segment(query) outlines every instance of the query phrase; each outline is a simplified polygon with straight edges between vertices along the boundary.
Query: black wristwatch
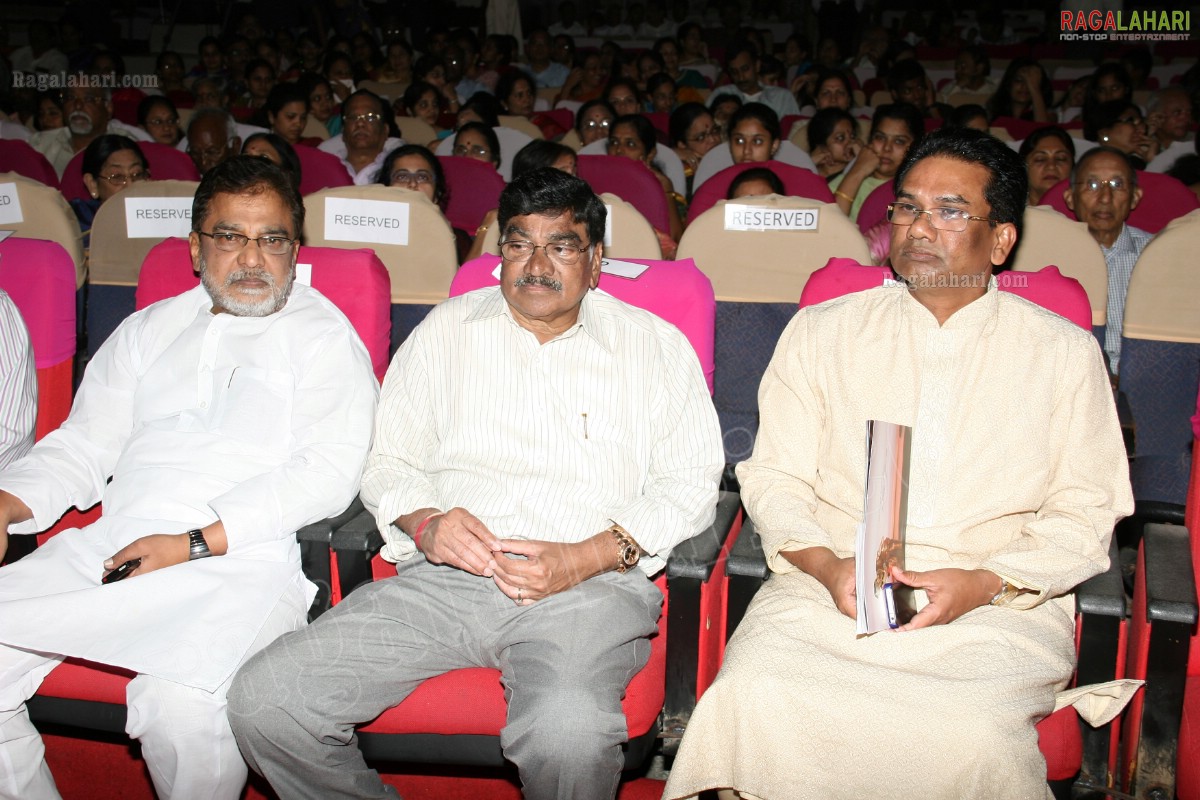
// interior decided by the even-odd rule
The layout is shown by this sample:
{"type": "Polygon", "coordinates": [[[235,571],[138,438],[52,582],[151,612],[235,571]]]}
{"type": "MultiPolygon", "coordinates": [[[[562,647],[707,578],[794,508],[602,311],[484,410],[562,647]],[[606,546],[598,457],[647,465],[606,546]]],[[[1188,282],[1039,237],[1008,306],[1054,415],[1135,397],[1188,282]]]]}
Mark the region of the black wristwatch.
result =
{"type": "Polygon", "coordinates": [[[213,555],[204,537],[203,532],[199,529],[194,529],[187,532],[189,539],[189,561],[209,557],[213,555]]]}

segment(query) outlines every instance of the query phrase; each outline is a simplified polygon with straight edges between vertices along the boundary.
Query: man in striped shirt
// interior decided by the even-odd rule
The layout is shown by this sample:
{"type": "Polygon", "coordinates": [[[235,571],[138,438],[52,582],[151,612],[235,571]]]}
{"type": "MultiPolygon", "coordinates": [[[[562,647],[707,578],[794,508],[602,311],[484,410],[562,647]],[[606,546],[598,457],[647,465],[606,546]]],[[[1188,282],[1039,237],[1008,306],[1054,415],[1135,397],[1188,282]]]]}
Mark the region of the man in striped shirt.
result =
{"type": "Polygon", "coordinates": [[[0,469],[29,452],[33,444],[37,409],[37,389],[35,364],[29,334],[17,308],[7,293],[0,289],[0,469]]]}
{"type": "Polygon", "coordinates": [[[661,569],[671,548],[712,523],[723,456],[719,426],[696,355],[681,332],[654,316],[597,291],[606,209],[585,182],[551,168],[528,173],[508,186],[500,199],[501,285],[451,299],[436,308],[400,349],[385,380],[373,447],[364,473],[362,495],[386,540],[383,556],[397,564],[398,576],[362,587],[307,629],[280,641],[238,674],[231,697],[231,718],[243,752],[282,797],[394,797],[353,745],[354,728],[400,702],[425,679],[460,667],[499,668],[510,707],[500,746],[520,771],[525,798],[612,799],[616,791],[628,727],[619,702],[627,684],[647,661],[663,598],[649,577],[661,569]]]}

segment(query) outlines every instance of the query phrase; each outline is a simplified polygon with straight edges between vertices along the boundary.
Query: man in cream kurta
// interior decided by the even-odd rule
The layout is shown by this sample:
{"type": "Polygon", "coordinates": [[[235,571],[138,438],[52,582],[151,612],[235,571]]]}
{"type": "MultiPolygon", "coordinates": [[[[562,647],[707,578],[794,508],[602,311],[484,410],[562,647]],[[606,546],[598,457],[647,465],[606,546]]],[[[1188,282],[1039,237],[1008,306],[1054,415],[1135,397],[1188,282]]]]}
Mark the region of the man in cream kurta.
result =
{"type": "Polygon", "coordinates": [[[291,285],[304,206],[284,173],[262,159],[234,158],[211,170],[198,189],[193,210],[192,256],[205,285],[145,309],[126,320],[92,359],[68,421],[0,475],[0,554],[11,534],[46,530],[66,509],[103,502],[103,516],[95,524],[56,535],[34,553],[0,571],[0,797],[10,800],[42,800],[59,797],[23,703],[65,655],[135,670],[127,691],[129,734],[139,739],[159,797],[236,799],[245,783],[246,771],[225,717],[225,691],[238,663],[279,635],[302,625],[314,592],[301,574],[296,529],[344,510],[355,494],[369,443],[377,390],[368,355],[349,322],[329,301],[308,287],[291,285]],[[121,582],[100,585],[106,571],[140,556],[142,566],[121,582]],[[258,238],[247,243],[212,238],[224,233],[258,238]]]}
{"type": "Polygon", "coordinates": [[[743,499],[761,535],[772,576],[758,593],[727,651],[725,666],[692,717],[665,796],[676,799],[706,788],[732,788],[760,798],[1049,798],[1034,722],[1050,712],[1074,665],[1072,587],[1105,568],[1113,522],[1133,510],[1126,463],[1113,400],[1097,344],[1087,332],[1031,303],[996,289],[991,267],[1004,261],[1016,241],[1025,188],[1023,166],[982,133],[954,131],[931,135],[903,165],[892,217],[892,264],[905,283],[854,294],[800,311],[783,335],[760,389],[761,425],[753,457],[738,468],[743,499]],[[853,557],[856,525],[861,520],[866,462],[866,421],[892,421],[913,427],[905,572],[893,571],[893,579],[925,590],[929,604],[901,630],[855,638],[853,557]],[[982,188],[999,173],[992,197],[982,188]]]}

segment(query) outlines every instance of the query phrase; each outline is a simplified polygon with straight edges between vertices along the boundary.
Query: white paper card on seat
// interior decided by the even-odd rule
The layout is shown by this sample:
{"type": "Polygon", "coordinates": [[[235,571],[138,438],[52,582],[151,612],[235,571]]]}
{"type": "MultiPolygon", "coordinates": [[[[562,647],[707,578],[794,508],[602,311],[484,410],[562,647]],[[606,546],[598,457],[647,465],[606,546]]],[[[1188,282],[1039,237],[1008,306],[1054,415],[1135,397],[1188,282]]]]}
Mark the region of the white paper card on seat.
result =
{"type": "Polygon", "coordinates": [[[601,272],[623,278],[633,280],[638,279],[643,273],[649,269],[648,265],[627,261],[615,259],[603,259],[601,263],[601,272]]]}
{"type": "Polygon", "coordinates": [[[5,183],[0,185],[0,224],[16,224],[24,222],[16,183],[5,183]]]}
{"type": "Polygon", "coordinates": [[[170,237],[187,238],[191,231],[191,213],[193,197],[126,197],[125,202],[127,238],[149,238],[160,240],[170,237]]]}
{"type": "Polygon", "coordinates": [[[613,205],[605,204],[606,211],[605,224],[605,229],[603,243],[605,248],[611,247],[612,243],[612,231],[613,205]]]}
{"type": "Polygon", "coordinates": [[[405,246],[409,244],[409,220],[410,208],[407,202],[326,197],[325,202],[325,225],[324,238],[328,240],[397,245],[405,246]]]}
{"type": "Polygon", "coordinates": [[[724,229],[730,231],[760,231],[769,230],[792,231],[814,231],[818,229],[820,209],[800,208],[774,208],[767,206],[762,206],[725,203],[724,229]]]}
{"type": "Polygon", "coordinates": [[[312,265],[307,263],[297,263],[295,267],[295,277],[294,282],[302,285],[311,287],[312,269],[312,265]]]}
{"type": "Polygon", "coordinates": [[[15,233],[17,231],[9,230],[0,230],[0,243],[2,243],[15,233]]]}

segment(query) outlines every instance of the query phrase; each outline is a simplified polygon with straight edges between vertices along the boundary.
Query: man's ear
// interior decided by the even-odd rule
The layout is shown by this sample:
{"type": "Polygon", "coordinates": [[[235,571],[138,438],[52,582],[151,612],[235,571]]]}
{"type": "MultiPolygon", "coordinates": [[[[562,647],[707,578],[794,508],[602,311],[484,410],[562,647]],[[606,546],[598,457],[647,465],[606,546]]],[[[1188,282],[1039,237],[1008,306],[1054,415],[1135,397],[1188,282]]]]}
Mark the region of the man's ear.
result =
{"type": "Polygon", "coordinates": [[[198,232],[192,230],[189,234],[189,247],[193,270],[196,274],[200,274],[201,244],[201,238],[198,232]]]}
{"type": "Polygon", "coordinates": [[[1069,185],[1063,190],[1063,199],[1068,208],[1073,212],[1075,211],[1074,196],[1073,187],[1069,185]]]}
{"type": "Polygon", "coordinates": [[[603,258],[603,254],[604,244],[602,242],[594,244],[593,251],[592,261],[590,265],[590,288],[594,289],[598,286],[603,258]]]}
{"type": "Polygon", "coordinates": [[[1014,249],[1017,243],[1017,235],[1016,226],[1012,223],[997,223],[995,230],[995,237],[991,255],[991,263],[996,266],[1004,264],[1010,254],[1014,249]]]}
{"type": "Polygon", "coordinates": [[[1143,188],[1140,186],[1134,188],[1131,199],[1130,211],[1131,212],[1138,207],[1143,195],[1143,188]]]}

